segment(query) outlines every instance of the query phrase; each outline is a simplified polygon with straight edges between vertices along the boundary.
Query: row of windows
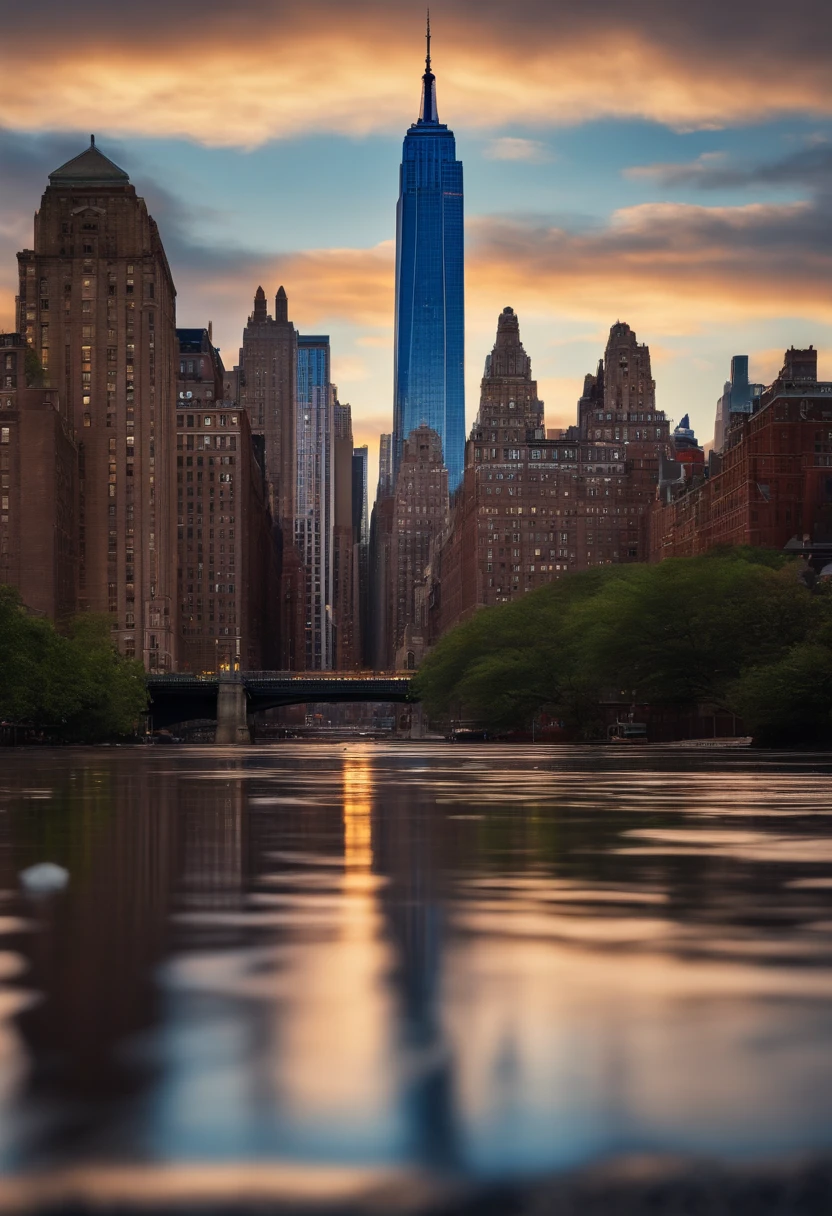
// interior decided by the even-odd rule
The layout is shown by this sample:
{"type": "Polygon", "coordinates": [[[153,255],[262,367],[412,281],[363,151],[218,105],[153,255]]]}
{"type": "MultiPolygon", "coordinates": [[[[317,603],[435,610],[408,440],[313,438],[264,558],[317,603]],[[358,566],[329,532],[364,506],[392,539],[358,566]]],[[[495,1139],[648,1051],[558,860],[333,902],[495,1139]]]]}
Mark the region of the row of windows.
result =
{"type": "Polygon", "coordinates": [[[204,415],[189,414],[177,414],[177,425],[179,429],[186,427],[190,429],[201,426],[208,428],[217,425],[224,427],[229,425],[236,426],[238,422],[238,415],[234,414],[204,415]]]}

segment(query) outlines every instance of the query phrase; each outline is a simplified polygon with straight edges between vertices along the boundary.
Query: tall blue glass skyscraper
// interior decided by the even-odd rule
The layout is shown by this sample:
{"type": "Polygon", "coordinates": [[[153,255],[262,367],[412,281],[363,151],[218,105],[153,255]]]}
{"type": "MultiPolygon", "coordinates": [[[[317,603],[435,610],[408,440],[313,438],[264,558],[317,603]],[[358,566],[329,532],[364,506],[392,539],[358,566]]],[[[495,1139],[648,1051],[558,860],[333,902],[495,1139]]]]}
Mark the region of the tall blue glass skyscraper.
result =
{"type": "Polygon", "coordinates": [[[431,70],[429,26],[420,118],[409,129],[404,140],[397,210],[394,435],[394,473],[398,471],[404,439],[423,422],[440,434],[451,490],[458,486],[463,470],[465,435],[464,394],[464,268],[462,163],[456,159],[454,134],[438,121],[435,78],[431,70]]]}

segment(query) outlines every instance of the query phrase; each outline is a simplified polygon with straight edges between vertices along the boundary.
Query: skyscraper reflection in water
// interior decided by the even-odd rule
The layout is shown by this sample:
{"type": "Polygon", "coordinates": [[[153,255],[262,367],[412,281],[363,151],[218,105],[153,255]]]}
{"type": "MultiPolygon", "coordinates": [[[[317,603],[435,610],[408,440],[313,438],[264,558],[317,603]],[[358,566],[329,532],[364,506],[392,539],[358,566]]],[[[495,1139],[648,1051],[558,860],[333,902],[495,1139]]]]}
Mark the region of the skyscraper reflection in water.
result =
{"type": "Polygon", "coordinates": [[[465,436],[464,397],[464,260],[462,163],[456,159],[455,136],[438,118],[435,77],[431,70],[429,27],[420,119],[409,128],[404,140],[397,209],[394,422],[394,475],[398,470],[404,439],[424,422],[441,436],[450,489],[454,490],[462,477],[465,436]]]}

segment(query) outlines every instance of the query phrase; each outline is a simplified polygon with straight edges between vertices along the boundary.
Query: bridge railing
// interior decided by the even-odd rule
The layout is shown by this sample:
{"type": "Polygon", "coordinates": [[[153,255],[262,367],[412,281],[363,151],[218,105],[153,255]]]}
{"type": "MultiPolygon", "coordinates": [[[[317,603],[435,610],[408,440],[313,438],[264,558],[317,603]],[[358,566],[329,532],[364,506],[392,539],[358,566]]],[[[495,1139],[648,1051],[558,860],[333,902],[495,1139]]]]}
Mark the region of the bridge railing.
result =
{"type": "Polygon", "coordinates": [[[300,671],[244,671],[239,674],[246,680],[279,680],[312,682],[335,681],[389,681],[394,680],[406,682],[412,677],[412,673],[368,672],[300,671]]]}

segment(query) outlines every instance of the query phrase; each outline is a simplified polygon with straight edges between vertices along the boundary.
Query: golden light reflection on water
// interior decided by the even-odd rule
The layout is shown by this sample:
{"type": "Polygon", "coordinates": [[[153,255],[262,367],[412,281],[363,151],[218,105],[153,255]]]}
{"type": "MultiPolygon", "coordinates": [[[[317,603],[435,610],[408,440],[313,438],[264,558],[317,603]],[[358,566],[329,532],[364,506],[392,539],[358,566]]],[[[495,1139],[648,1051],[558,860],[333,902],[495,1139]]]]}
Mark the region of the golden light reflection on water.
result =
{"type": "Polygon", "coordinates": [[[300,873],[309,885],[298,890],[296,906],[303,907],[308,898],[319,906],[321,879],[328,884],[334,898],[323,940],[307,942],[293,972],[293,994],[282,1033],[287,1046],[281,1057],[281,1088],[306,1118],[322,1119],[376,1120],[391,1099],[390,1028],[394,1014],[386,980],[392,961],[377,895],[383,880],[373,874],[372,824],[374,773],[368,752],[358,748],[345,756],[342,769],[343,869],[340,875],[325,860],[319,869],[312,857],[300,873]]]}
{"type": "Polygon", "coordinates": [[[345,757],[343,772],[343,811],[344,833],[345,890],[350,890],[350,880],[358,874],[369,872],[372,861],[372,820],[373,772],[367,754],[359,754],[345,757]]]}

